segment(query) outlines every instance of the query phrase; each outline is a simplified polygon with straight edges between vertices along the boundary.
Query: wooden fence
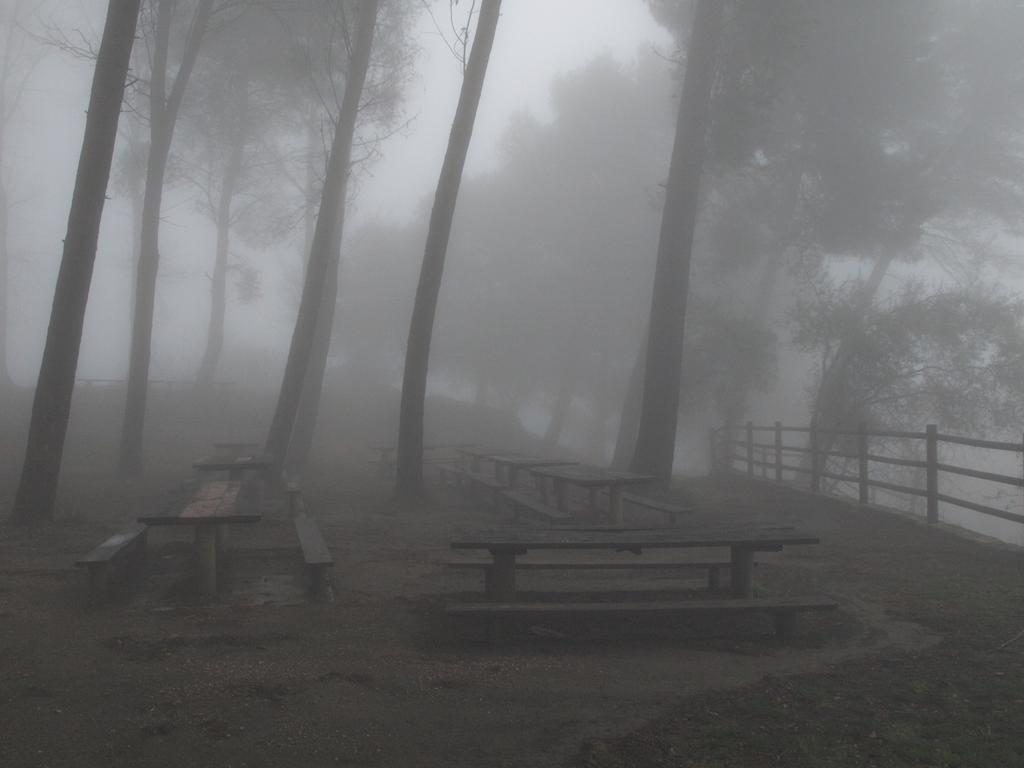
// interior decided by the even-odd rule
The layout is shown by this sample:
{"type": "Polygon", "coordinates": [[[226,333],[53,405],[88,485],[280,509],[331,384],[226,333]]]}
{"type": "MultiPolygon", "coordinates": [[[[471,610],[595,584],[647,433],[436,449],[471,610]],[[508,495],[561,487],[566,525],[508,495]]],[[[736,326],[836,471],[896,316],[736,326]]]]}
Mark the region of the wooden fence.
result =
{"type": "Polygon", "coordinates": [[[771,426],[756,426],[750,421],[744,426],[710,429],[709,444],[712,471],[737,471],[737,461],[745,470],[748,477],[755,477],[759,468],[762,477],[782,484],[785,472],[809,475],[810,490],[819,492],[823,478],[857,485],[860,504],[869,504],[870,488],[926,498],[927,522],[938,523],[938,506],[941,502],[1024,525],[1024,515],[939,493],[939,473],[972,478],[1020,488],[1024,487],[1024,478],[942,463],[939,454],[941,443],[998,451],[1011,452],[1024,460],[1024,442],[1004,442],[941,434],[936,425],[928,425],[925,432],[870,430],[863,424],[857,431],[841,430],[829,431],[800,427],[787,427],[778,422],[771,426]],[[893,438],[924,442],[924,460],[872,454],[872,440],[893,438]],[[884,465],[915,468],[924,471],[925,487],[906,486],[872,477],[872,465],[884,465]],[[857,463],[857,475],[830,471],[827,462],[830,456],[857,463]],[[785,463],[787,454],[805,457],[805,463],[798,465],[785,463]],[[786,444],[785,437],[794,435],[806,436],[801,445],[786,444]],[[832,437],[829,448],[822,447],[822,437],[832,437]],[[836,438],[843,438],[840,449],[835,449],[836,438]],[[767,439],[755,440],[755,435],[767,435],[767,439]],[[849,449],[855,438],[856,450],[849,449]]]}

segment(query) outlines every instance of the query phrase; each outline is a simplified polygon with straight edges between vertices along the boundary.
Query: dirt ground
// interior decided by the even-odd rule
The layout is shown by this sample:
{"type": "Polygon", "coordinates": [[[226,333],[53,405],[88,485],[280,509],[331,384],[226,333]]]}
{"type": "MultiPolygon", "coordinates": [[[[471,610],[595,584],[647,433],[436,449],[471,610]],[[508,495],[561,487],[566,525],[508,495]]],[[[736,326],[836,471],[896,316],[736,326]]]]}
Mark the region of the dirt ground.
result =
{"type": "MultiPolygon", "coordinates": [[[[389,484],[374,475],[361,441],[321,454],[303,480],[304,493],[336,556],[334,602],[312,603],[303,597],[295,538],[284,509],[271,502],[263,522],[232,535],[224,595],[213,605],[194,600],[188,581],[190,547],[178,533],[152,536],[147,575],[123,597],[99,609],[85,606],[84,575],[73,568],[75,558],[142,512],[166,502],[207,436],[195,430],[174,433],[172,419],[155,431],[158,445],[146,479],[129,485],[89,466],[110,459],[109,442],[74,436],[56,521],[39,529],[21,529],[0,522],[0,766],[704,766],[1024,766],[1024,639],[1013,639],[1024,626],[1024,553],[971,541],[902,519],[733,479],[680,481],[679,490],[703,509],[700,520],[795,525],[819,534],[823,544],[764,557],[755,579],[766,594],[827,594],[841,602],[841,612],[804,618],[798,638],[780,645],[762,620],[552,624],[528,627],[509,643],[493,646],[443,617],[444,601],[479,590],[479,576],[448,570],[448,542],[460,532],[508,525],[504,516],[482,504],[396,505],[389,484]]],[[[598,593],[615,588],[608,576],[545,574],[525,589],[598,593]]],[[[21,424],[14,423],[0,479],[0,501],[10,503],[21,424]]],[[[669,592],[685,586],[668,576],[629,580],[636,592],[669,592]]]]}

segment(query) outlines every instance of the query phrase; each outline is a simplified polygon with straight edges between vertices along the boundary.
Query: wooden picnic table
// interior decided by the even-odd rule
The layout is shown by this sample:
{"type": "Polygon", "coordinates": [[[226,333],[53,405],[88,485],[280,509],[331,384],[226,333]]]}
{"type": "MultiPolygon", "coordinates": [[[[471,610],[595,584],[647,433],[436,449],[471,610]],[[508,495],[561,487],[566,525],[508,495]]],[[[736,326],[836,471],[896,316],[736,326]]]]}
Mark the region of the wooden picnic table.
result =
{"type": "Polygon", "coordinates": [[[240,480],[246,472],[261,472],[265,473],[274,467],[274,458],[269,455],[250,455],[233,457],[221,456],[208,457],[193,462],[193,468],[198,471],[227,471],[230,480],[240,480]]]}
{"type": "Polygon", "coordinates": [[[528,469],[537,481],[537,488],[543,501],[547,504],[547,480],[553,481],[557,507],[562,513],[569,514],[569,486],[576,486],[586,489],[589,494],[589,504],[591,515],[595,513],[597,506],[597,497],[602,488],[608,491],[610,520],[614,524],[621,522],[621,495],[624,487],[658,482],[656,477],[583,465],[560,465],[558,466],[539,466],[528,469]]]}
{"type": "Polygon", "coordinates": [[[722,529],[684,532],[674,529],[623,529],[589,530],[519,529],[507,531],[486,531],[451,542],[451,548],[458,550],[487,550],[491,556],[491,597],[495,602],[510,603],[516,599],[516,558],[532,550],[607,551],[625,551],[640,555],[646,550],[720,548],[729,548],[733,595],[740,598],[751,598],[753,594],[753,565],[755,552],[780,551],[784,546],[816,544],[819,538],[789,528],[763,529],[748,531],[722,529]]]}
{"type": "Polygon", "coordinates": [[[494,461],[495,457],[513,457],[523,455],[511,450],[484,446],[460,446],[455,448],[456,452],[470,459],[470,469],[474,472],[480,472],[480,461],[494,461]]]}
{"type": "Polygon", "coordinates": [[[221,442],[213,442],[212,445],[217,457],[226,456],[233,458],[237,458],[246,455],[252,455],[259,450],[261,443],[253,441],[225,441],[221,442]]]}
{"type": "MultiPolygon", "coordinates": [[[[377,465],[380,476],[388,476],[394,471],[396,463],[395,454],[398,445],[392,444],[371,444],[366,447],[379,453],[379,458],[371,462],[377,465]]],[[[428,444],[423,446],[423,452],[430,452],[450,450],[458,452],[461,448],[470,446],[472,444],[428,444]]],[[[454,458],[437,458],[435,463],[450,463],[457,460],[454,458]]]]}
{"type": "Polygon", "coordinates": [[[488,457],[494,464],[495,470],[495,479],[499,482],[503,481],[502,475],[504,470],[504,480],[510,489],[515,489],[517,485],[518,475],[520,469],[574,465],[579,462],[558,459],[513,455],[501,455],[495,454],[488,457]]]}
{"type": "Polygon", "coordinates": [[[215,595],[217,590],[217,563],[220,546],[220,529],[222,525],[241,523],[257,523],[262,519],[260,514],[241,512],[240,507],[241,481],[214,480],[203,483],[186,506],[176,513],[140,516],[137,521],[148,526],[192,526],[195,533],[197,577],[200,591],[207,596],[215,595]]]}

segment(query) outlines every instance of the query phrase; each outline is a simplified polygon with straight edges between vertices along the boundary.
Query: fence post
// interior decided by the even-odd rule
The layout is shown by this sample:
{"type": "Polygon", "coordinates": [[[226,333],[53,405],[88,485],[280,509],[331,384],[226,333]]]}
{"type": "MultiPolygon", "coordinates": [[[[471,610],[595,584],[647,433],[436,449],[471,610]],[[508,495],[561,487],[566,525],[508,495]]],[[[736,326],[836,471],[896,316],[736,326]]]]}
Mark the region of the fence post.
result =
{"type": "Polygon", "coordinates": [[[713,475],[717,474],[719,461],[717,438],[717,428],[711,427],[708,431],[709,463],[709,475],[713,475]]]}
{"type": "Polygon", "coordinates": [[[937,425],[929,424],[926,428],[927,498],[927,522],[933,524],[938,522],[938,450],[937,425]]]}
{"type": "Polygon", "coordinates": [[[776,421],[774,426],[775,460],[775,479],[776,483],[781,483],[783,479],[782,440],[782,422],[776,421]]]}
{"type": "Polygon", "coordinates": [[[868,444],[867,425],[862,421],[859,426],[858,443],[859,479],[859,500],[860,504],[865,505],[869,503],[868,449],[868,444]]]}
{"type": "Polygon", "coordinates": [[[754,473],[754,463],[753,432],[753,423],[750,421],[746,421],[746,442],[747,464],[747,473],[748,477],[753,477],[754,473]]]}
{"type": "Polygon", "coordinates": [[[817,432],[814,426],[810,426],[808,441],[808,446],[810,453],[810,490],[817,493],[820,489],[820,484],[817,449],[817,432]]]}

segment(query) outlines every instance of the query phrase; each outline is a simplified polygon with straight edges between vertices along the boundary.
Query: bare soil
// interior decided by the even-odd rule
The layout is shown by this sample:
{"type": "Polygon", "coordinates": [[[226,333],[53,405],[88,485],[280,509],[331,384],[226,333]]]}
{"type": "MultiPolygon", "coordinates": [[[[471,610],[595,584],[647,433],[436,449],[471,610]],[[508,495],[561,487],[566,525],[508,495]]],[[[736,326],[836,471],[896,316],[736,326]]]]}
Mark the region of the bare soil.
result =
{"type": "MultiPolygon", "coordinates": [[[[108,606],[86,607],[84,575],[73,568],[74,559],[145,510],[167,503],[205,441],[248,437],[222,425],[216,437],[181,419],[157,420],[147,479],[129,484],[109,476],[112,436],[84,437],[95,424],[78,423],[62,484],[59,516],[45,527],[23,529],[0,522],[0,765],[5,766],[665,766],[1024,766],[1024,640],[1010,640],[1024,625],[1024,555],[879,514],[741,481],[689,480],[678,491],[701,505],[713,519],[798,526],[819,533],[823,544],[765,557],[755,579],[766,594],[829,594],[840,600],[841,612],[804,618],[796,640],[780,645],[766,620],[679,622],[597,622],[527,627],[507,644],[488,645],[470,628],[445,621],[443,602],[479,591],[479,576],[448,570],[448,542],[460,532],[508,524],[500,513],[481,504],[396,505],[388,482],[375,476],[362,438],[339,446],[323,446],[303,481],[306,498],[337,558],[334,602],[308,602],[302,592],[297,547],[287,514],[277,502],[267,505],[265,522],[233,533],[222,599],[207,605],[195,600],[188,577],[191,550],[180,532],[155,532],[145,578],[108,606]]],[[[527,590],[601,593],[617,587],[612,576],[532,574],[527,590]]],[[[0,482],[0,503],[12,497],[23,421],[10,425],[0,482]]],[[[684,587],[673,575],[629,579],[636,592],[669,593],[684,587]]]]}

